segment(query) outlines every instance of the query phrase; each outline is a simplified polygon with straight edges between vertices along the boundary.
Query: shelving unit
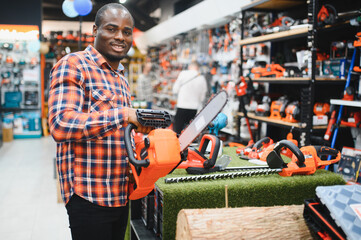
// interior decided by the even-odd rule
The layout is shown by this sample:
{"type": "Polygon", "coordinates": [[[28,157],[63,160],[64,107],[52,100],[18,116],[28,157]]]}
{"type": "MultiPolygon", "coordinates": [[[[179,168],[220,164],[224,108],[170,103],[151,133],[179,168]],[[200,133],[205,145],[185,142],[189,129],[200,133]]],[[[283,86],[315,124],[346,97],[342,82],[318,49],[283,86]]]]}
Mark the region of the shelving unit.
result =
{"type": "MultiPolygon", "coordinates": [[[[302,103],[300,109],[300,123],[290,123],[283,121],[270,119],[266,117],[257,116],[251,113],[248,114],[249,119],[257,120],[268,125],[284,128],[290,128],[292,127],[300,132],[300,145],[302,146],[311,144],[311,135],[314,130],[322,130],[327,128],[324,126],[313,126],[313,106],[319,96],[315,96],[315,92],[319,85],[325,86],[328,84],[343,84],[347,79],[343,78],[324,76],[318,76],[316,65],[316,53],[320,44],[319,39],[319,32],[327,32],[329,34],[336,29],[346,25],[344,22],[333,25],[329,25],[322,27],[318,26],[317,21],[317,16],[320,6],[325,3],[321,0],[299,0],[295,1],[285,0],[258,0],[242,8],[242,37],[239,43],[241,46],[241,61],[243,61],[243,46],[253,44],[263,43],[267,42],[271,43],[271,50],[274,45],[288,41],[291,39],[297,41],[304,41],[303,46],[299,46],[307,49],[310,53],[308,60],[308,72],[307,76],[301,77],[262,77],[251,79],[257,83],[266,83],[273,87],[273,93],[277,92],[278,85],[292,85],[292,88],[297,87],[300,91],[299,101],[302,103]],[[272,33],[254,37],[244,38],[245,27],[247,27],[245,17],[247,12],[265,12],[269,13],[290,12],[295,11],[295,8],[300,9],[307,9],[307,12],[303,15],[307,17],[308,23],[295,26],[291,26],[289,30],[272,33]]],[[[238,114],[238,122],[243,117],[242,114],[238,114]]],[[[240,74],[243,75],[243,67],[240,74]]]]}
{"type": "MultiPolygon", "coordinates": [[[[314,85],[316,80],[315,73],[315,62],[316,56],[314,42],[316,31],[313,32],[315,19],[315,1],[317,0],[305,1],[301,0],[297,1],[262,0],[260,0],[246,6],[242,10],[242,22],[245,23],[245,16],[247,11],[258,12],[278,12],[297,7],[307,6],[307,14],[303,14],[308,17],[308,24],[305,24],[292,27],[288,30],[244,39],[245,24],[242,25],[242,39],[240,40],[241,50],[241,58],[243,55],[242,46],[252,44],[267,42],[273,43],[298,38],[308,38],[304,45],[309,47],[312,53],[312,59],[309,59],[309,66],[312,66],[309,71],[308,77],[282,77],[274,78],[265,77],[252,79],[254,82],[274,84],[301,84],[303,89],[302,91],[304,100],[308,103],[306,106],[301,107],[301,119],[300,123],[290,123],[279,120],[275,120],[264,117],[260,117],[249,113],[248,118],[259,121],[274,126],[286,128],[296,128],[301,132],[302,140],[301,145],[306,145],[310,143],[310,133],[313,129],[312,122],[312,111],[314,99],[314,85]]],[[[240,122],[241,115],[238,114],[240,122]]],[[[243,69],[241,69],[241,74],[243,74],[243,69]]]]}
{"type": "Polygon", "coordinates": [[[40,58],[39,26],[35,25],[1,25],[0,27],[2,32],[11,32],[11,34],[2,34],[0,41],[1,48],[0,55],[2,55],[0,67],[3,79],[0,89],[0,118],[13,122],[14,128],[14,138],[24,138],[41,137],[41,126],[40,122],[41,110],[42,81],[41,77],[40,58]]]}

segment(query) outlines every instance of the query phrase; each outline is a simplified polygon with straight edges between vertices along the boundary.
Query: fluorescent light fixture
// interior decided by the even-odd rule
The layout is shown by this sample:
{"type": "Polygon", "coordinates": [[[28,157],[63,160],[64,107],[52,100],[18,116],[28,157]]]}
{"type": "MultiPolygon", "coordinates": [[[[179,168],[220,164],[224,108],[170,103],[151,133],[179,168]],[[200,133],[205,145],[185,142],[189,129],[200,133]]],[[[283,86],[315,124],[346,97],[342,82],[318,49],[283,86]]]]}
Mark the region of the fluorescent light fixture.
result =
{"type": "Polygon", "coordinates": [[[123,4],[128,0],[119,0],[119,3],[123,4]]]}

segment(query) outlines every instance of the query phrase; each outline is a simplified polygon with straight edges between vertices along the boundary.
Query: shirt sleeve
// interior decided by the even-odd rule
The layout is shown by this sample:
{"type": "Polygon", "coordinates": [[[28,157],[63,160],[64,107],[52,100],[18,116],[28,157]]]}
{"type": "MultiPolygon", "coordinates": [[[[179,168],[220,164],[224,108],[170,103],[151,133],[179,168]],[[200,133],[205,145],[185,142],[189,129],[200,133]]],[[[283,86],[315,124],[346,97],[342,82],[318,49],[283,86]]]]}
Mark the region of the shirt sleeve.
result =
{"type": "Polygon", "coordinates": [[[183,75],[181,71],[177,78],[173,86],[172,90],[173,94],[178,94],[180,88],[182,76],[183,75]]]}
{"type": "Polygon", "coordinates": [[[60,142],[99,139],[110,135],[128,121],[128,108],[115,108],[104,111],[88,113],[83,112],[84,97],[83,78],[81,70],[76,67],[75,64],[68,62],[70,61],[61,60],[55,65],[50,74],[50,83],[49,98],[48,102],[49,106],[49,130],[55,141],[60,142]]]}

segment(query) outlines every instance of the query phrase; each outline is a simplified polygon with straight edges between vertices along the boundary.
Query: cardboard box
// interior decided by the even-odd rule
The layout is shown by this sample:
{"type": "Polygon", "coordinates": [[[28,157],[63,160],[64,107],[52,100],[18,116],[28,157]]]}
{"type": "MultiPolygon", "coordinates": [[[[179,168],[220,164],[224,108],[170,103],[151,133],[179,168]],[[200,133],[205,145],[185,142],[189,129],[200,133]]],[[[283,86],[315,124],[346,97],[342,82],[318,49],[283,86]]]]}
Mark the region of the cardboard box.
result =
{"type": "Polygon", "coordinates": [[[3,142],[9,142],[13,141],[13,128],[3,128],[3,142]]]}

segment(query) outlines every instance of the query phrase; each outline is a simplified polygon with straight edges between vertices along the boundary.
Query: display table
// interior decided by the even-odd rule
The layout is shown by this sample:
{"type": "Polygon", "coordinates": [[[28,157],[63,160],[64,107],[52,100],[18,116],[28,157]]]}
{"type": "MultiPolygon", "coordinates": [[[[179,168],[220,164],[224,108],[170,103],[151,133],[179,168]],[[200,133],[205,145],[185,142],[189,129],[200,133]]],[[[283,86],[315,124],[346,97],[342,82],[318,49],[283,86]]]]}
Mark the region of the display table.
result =
{"type": "MultiPolygon", "coordinates": [[[[176,225],[177,215],[181,209],[208,208],[225,208],[225,187],[227,184],[228,192],[228,207],[234,208],[248,206],[277,206],[284,205],[303,204],[305,199],[314,198],[315,194],[315,188],[319,186],[346,184],[340,175],[324,170],[318,170],[314,175],[304,176],[281,177],[277,174],[273,174],[264,176],[240,177],[229,179],[207,180],[177,183],[165,183],[164,178],[159,179],[156,183],[157,195],[161,195],[162,200],[155,205],[162,205],[160,214],[156,222],[161,222],[161,235],[163,239],[174,239],[176,232],[176,225]]],[[[229,166],[253,166],[248,161],[239,159],[236,153],[236,148],[225,147],[222,153],[233,157],[229,166]]],[[[176,169],[173,173],[166,177],[189,176],[184,169],[176,169]]]]}

